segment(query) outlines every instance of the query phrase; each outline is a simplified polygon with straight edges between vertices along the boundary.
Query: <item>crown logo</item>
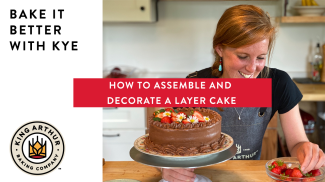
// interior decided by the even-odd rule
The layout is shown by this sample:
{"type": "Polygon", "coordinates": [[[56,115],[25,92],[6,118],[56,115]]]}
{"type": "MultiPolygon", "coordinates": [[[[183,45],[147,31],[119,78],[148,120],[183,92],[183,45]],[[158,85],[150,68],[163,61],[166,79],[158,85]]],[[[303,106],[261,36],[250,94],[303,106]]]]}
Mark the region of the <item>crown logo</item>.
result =
{"type": "Polygon", "coordinates": [[[41,138],[41,143],[39,143],[38,139],[38,135],[37,138],[37,140],[34,144],[34,137],[32,140],[32,145],[29,140],[29,149],[30,147],[29,153],[29,157],[34,159],[38,159],[45,158],[46,156],[46,151],[45,149],[46,145],[46,140],[43,145],[42,142],[43,144],[43,138],[41,138]]]}

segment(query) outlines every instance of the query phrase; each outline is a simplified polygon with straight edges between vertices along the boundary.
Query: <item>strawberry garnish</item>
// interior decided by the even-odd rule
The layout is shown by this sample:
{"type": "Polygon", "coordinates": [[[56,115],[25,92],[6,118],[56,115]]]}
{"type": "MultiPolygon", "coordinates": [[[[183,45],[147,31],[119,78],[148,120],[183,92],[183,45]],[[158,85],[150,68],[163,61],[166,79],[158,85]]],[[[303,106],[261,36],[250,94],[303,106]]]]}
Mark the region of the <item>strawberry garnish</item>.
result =
{"type": "Polygon", "coordinates": [[[202,114],[197,111],[194,111],[193,116],[195,116],[198,120],[200,122],[205,122],[204,118],[203,118],[202,114]]]}
{"type": "Polygon", "coordinates": [[[180,123],[179,122],[179,120],[178,122],[177,117],[171,117],[171,121],[174,122],[180,123]]]}
{"type": "Polygon", "coordinates": [[[174,109],[170,108],[166,108],[165,111],[175,112],[174,109]]]}
{"type": "Polygon", "coordinates": [[[181,121],[183,122],[181,123],[186,124],[191,122],[187,119],[185,119],[181,121]]]}
{"type": "Polygon", "coordinates": [[[161,119],[161,123],[172,123],[172,121],[170,117],[166,116],[161,119]]]}
{"type": "Polygon", "coordinates": [[[165,117],[163,115],[163,113],[156,113],[155,117],[161,118],[165,117]]]}
{"type": "Polygon", "coordinates": [[[177,115],[177,113],[176,112],[172,112],[171,115],[171,117],[176,117],[177,115]]]}

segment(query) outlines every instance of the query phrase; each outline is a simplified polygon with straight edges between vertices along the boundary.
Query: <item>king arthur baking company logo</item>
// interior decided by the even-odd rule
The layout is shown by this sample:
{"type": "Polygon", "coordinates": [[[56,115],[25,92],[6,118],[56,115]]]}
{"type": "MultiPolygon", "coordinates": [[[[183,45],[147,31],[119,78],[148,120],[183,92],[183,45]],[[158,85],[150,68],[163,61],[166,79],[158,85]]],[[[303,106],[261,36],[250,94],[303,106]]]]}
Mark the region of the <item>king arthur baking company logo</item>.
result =
{"type": "Polygon", "coordinates": [[[48,173],[52,171],[59,165],[62,160],[64,153],[64,142],[62,137],[58,130],[54,127],[48,123],[40,121],[33,121],[23,125],[17,130],[12,139],[10,148],[11,152],[12,158],[18,167],[25,172],[31,174],[36,175],[40,175],[48,173]]]}

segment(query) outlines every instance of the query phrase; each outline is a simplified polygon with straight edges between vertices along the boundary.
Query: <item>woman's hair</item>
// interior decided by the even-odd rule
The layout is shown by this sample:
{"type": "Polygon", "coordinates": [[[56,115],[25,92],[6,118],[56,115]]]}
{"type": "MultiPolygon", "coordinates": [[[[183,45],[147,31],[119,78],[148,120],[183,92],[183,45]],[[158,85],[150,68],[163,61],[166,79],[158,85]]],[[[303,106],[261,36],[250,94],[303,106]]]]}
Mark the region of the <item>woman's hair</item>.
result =
{"type": "MultiPolygon", "coordinates": [[[[228,9],[224,12],[217,25],[216,31],[213,40],[213,46],[215,57],[215,61],[212,67],[212,74],[215,76],[220,77],[223,72],[218,70],[220,63],[220,57],[215,49],[217,45],[226,46],[236,48],[247,45],[251,45],[265,39],[269,39],[268,52],[268,59],[267,63],[269,66],[270,57],[273,47],[275,41],[275,37],[276,29],[272,26],[269,15],[260,8],[252,5],[238,5],[228,9]]],[[[268,76],[268,66],[265,72],[261,71],[262,78],[268,76]]]]}

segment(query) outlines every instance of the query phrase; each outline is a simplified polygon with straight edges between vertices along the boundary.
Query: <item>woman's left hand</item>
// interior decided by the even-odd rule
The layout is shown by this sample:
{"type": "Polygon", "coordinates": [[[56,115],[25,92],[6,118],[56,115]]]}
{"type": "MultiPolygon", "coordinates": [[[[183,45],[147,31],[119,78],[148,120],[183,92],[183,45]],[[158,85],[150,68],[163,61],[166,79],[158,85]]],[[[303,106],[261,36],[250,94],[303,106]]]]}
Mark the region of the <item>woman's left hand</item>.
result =
{"type": "Polygon", "coordinates": [[[318,169],[325,166],[325,156],[324,152],[320,149],[318,145],[310,142],[304,142],[300,144],[300,145],[297,149],[297,157],[301,165],[301,169],[303,173],[306,173],[312,170],[317,169],[318,169]]]}

